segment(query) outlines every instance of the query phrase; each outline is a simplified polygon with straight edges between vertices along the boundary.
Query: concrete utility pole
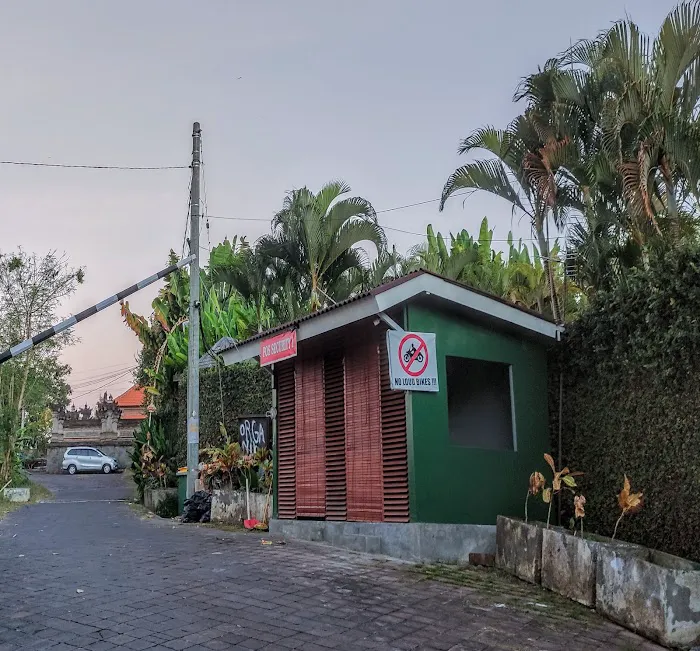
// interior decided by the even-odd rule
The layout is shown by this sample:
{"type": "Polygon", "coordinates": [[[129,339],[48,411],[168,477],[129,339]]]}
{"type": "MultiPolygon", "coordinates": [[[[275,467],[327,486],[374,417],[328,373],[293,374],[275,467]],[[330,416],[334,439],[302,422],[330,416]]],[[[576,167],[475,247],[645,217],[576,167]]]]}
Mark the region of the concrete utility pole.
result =
{"type": "Polygon", "coordinates": [[[189,250],[193,259],[190,265],[190,282],[188,344],[187,412],[187,497],[191,497],[196,489],[196,482],[198,474],[199,456],[199,322],[200,296],[199,243],[200,213],[201,144],[201,131],[199,122],[194,122],[193,130],[192,170],[190,200],[190,231],[189,250]]]}

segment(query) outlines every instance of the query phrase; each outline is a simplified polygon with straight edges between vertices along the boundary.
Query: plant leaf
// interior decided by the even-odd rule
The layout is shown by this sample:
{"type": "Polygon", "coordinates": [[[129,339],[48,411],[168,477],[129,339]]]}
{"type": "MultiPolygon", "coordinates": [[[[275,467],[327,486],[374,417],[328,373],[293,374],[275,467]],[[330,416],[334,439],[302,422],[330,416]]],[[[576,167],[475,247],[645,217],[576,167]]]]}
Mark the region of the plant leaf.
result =
{"type": "Polygon", "coordinates": [[[546,453],[544,455],[545,462],[546,461],[551,468],[553,473],[556,473],[556,469],[555,464],[553,458],[550,454],[546,453]]]}

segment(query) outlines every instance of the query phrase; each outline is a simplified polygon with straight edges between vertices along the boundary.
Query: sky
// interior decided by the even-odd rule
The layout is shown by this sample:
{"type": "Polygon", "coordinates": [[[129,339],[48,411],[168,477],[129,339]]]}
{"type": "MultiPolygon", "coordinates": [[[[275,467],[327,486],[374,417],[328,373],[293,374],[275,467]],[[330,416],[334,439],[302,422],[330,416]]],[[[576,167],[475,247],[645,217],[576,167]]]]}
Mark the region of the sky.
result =
{"type": "MultiPolygon", "coordinates": [[[[237,233],[253,241],[270,229],[268,221],[280,207],[286,192],[305,185],[315,190],[328,180],[342,179],[379,211],[438,198],[449,174],[466,161],[455,153],[460,139],[482,125],[505,126],[521,109],[511,101],[517,82],[576,40],[593,36],[627,13],[648,33],[654,33],[674,3],[608,0],[489,0],[258,0],[123,0],[109,3],[90,0],[22,0],[0,8],[0,55],[3,61],[3,101],[0,105],[0,160],[74,164],[140,166],[189,165],[193,120],[202,125],[205,198],[210,227],[201,231],[205,248],[237,233]]],[[[182,252],[187,206],[189,170],[135,171],[69,169],[0,165],[0,251],[65,252],[73,265],[86,267],[86,281],[63,306],[62,317],[82,310],[166,266],[169,249],[182,252]]],[[[79,343],[65,351],[76,403],[93,403],[104,390],[116,396],[129,387],[139,343],[121,320],[118,304],[76,326],[79,343]]],[[[378,214],[390,240],[402,253],[422,241],[428,223],[445,234],[465,228],[475,235],[485,215],[500,240],[512,229],[516,237],[531,238],[530,225],[513,218],[508,205],[493,197],[478,194],[452,200],[441,214],[437,202],[378,214]]],[[[149,315],[157,284],[130,298],[133,311],[149,315]]]]}

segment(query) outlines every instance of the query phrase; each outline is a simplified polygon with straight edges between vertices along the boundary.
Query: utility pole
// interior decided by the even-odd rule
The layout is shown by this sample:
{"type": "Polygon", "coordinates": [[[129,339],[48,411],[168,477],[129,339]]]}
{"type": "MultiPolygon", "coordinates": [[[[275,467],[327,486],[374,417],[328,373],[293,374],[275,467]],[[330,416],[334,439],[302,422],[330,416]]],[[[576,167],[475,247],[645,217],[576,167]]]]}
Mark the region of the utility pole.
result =
{"type": "Polygon", "coordinates": [[[193,139],[190,203],[190,230],[189,251],[193,259],[190,265],[190,280],[188,346],[187,411],[187,497],[191,497],[196,489],[196,482],[198,474],[199,456],[199,322],[200,296],[199,243],[200,213],[201,144],[201,131],[199,122],[195,122],[193,126],[192,141],[193,139]]]}

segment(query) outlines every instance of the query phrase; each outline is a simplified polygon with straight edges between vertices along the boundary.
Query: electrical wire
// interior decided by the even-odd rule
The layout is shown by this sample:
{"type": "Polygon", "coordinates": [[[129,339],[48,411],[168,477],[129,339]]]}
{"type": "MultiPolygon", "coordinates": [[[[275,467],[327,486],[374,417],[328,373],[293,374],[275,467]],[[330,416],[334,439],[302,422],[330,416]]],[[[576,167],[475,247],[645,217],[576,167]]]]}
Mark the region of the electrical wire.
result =
{"type": "Polygon", "coordinates": [[[79,169],[113,170],[132,171],[148,171],[188,169],[189,165],[152,166],[129,166],[107,165],[77,164],[51,163],[43,162],[1,160],[0,165],[22,166],[79,169]]]}
{"type": "Polygon", "coordinates": [[[120,367],[118,370],[125,370],[131,365],[127,364],[121,363],[120,364],[110,365],[92,368],[90,369],[84,369],[80,371],[71,371],[71,376],[77,375],[81,375],[95,371],[105,371],[108,369],[114,369],[120,367]]]}
{"type": "MultiPolygon", "coordinates": [[[[380,214],[397,211],[441,201],[441,198],[434,199],[402,205],[375,211],[375,214],[380,214]]],[[[228,220],[237,221],[271,222],[271,219],[244,217],[238,217],[214,215],[207,215],[208,219],[228,220]]],[[[380,224],[384,230],[398,232],[404,234],[413,235],[425,238],[427,237],[426,233],[422,233],[380,224]]],[[[495,238],[488,240],[474,240],[477,241],[504,242],[510,241],[506,238],[495,238]]],[[[456,193],[451,197],[470,195],[474,191],[470,190],[464,192],[456,193]]],[[[517,238],[521,241],[537,241],[537,238],[517,238]]],[[[440,235],[442,239],[448,242],[451,241],[448,236],[440,235]]],[[[513,238],[513,242],[517,241],[513,238]]]]}
{"type": "Polygon", "coordinates": [[[180,259],[184,258],[185,250],[185,245],[187,241],[187,235],[190,217],[191,215],[191,185],[192,179],[190,174],[188,186],[187,197],[187,207],[183,237],[181,253],[180,259]]]}
{"type": "MultiPolygon", "coordinates": [[[[268,219],[222,216],[216,215],[208,215],[209,219],[226,220],[239,221],[272,222],[268,219]]],[[[425,238],[427,237],[426,233],[416,232],[380,224],[384,230],[393,231],[425,238]]],[[[476,239],[473,241],[507,242],[510,241],[506,238],[493,238],[489,240],[482,240],[476,239]]],[[[518,238],[518,240],[524,241],[537,241],[537,238],[518,238]]],[[[385,212],[402,209],[406,206],[375,212],[385,212]]],[[[439,236],[447,242],[451,241],[449,236],[443,235],[439,236]]],[[[517,240],[514,238],[511,240],[515,243],[517,240]]],[[[421,204],[411,204],[412,206],[421,204]]]]}
{"type": "Polygon", "coordinates": [[[207,187],[205,169],[206,171],[203,149],[203,143],[200,142],[201,173],[202,189],[202,203],[203,209],[201,212],[202,223],[200,225],[200,237],[202,224],[206,225],[207,241],[208,244],[207,249],[211,257],[211,250],[210,227],[208,212],[207,187]]]}
{"type": "Polygon", "coordinates": [[[97,383],[113,379],[127,372],[132,372],[138,367],[133,366],[128,368],[124,368],[117,371],[90,378],[86,378],[79,380],[75,383],[69,382],[72,389],[83,389],[92,386],[97,383]]]}
{"type": "Polygon", "coordinates": [[[75,400],[79,399],[85,396],[95,392],[113,385],[117,383],[119,379],[133,372],[130,370],[115,378],[111,381],[99,387],[96,387],[90,390],[76,396],[71,396],[71,402],[75,403],[75,400]]]}

